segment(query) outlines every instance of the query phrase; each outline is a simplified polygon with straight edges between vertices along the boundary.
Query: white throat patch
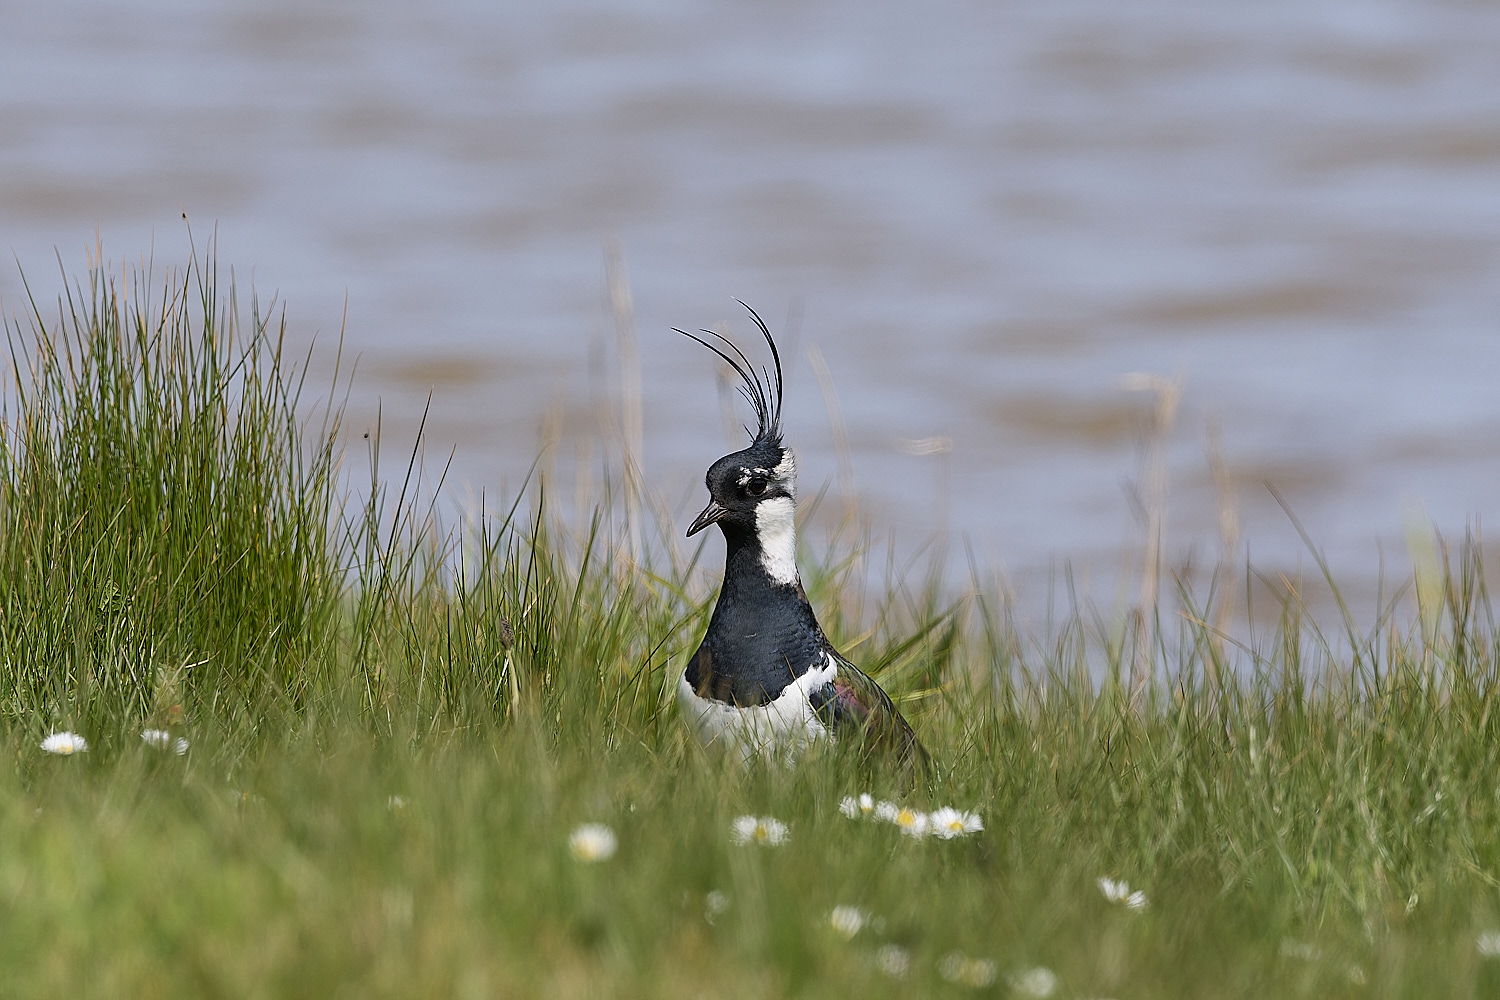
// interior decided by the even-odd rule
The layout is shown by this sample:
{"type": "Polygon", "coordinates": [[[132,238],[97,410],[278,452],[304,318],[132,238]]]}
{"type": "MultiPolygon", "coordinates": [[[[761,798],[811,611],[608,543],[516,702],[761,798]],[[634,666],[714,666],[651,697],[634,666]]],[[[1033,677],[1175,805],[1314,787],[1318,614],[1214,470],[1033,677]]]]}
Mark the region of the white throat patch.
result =
{"type": "Polygon", "coordinates": [[[756,507],[756,532],[761,551],[761,563],[772,580],[779,584],[793,584],[797,581],[795,523],[795,502],[789,497],[775,497],[761,501],[756,507]]]}

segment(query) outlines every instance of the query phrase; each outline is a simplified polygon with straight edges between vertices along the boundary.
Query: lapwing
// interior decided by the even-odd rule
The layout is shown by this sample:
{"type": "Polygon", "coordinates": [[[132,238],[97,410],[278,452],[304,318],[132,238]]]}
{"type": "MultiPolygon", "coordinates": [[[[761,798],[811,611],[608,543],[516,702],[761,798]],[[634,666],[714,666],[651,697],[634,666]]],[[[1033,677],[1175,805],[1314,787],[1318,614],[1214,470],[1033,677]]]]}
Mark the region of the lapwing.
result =
{"type": "Polygon", "coordinates": [[[835,649],[821,628],[801,582],[796,563],[796,459],[782,439],[783,376],[777,346],[765,322],[745,306],[769,348],[775,371],[756,367],[732,341],[711,331],[701,331],[724,346],[682,330],[676,330],[712,351],[741,377],[740,391],[756,413],[757,427],[749,447],[716,460],[705,475],[711,501],[686,530],[689,537],[716,523],[727,542],[723,584],[705,636],[677,682],[682,715],[701,742],[745,757],[790,755],[807,742],[829,736],[854,743],[864,752],[926,767],[928,758],[913,730],[880,686],[835,649]]]}

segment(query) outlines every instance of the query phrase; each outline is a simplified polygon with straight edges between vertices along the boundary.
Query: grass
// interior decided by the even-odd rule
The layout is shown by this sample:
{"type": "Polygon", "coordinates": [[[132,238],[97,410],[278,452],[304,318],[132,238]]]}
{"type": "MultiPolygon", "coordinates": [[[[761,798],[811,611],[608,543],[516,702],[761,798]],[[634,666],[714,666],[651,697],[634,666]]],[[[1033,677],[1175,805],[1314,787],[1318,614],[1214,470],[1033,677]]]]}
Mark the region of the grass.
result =
{"type": "Polygon", "coordinates": [[[835,747],[816,748],[798,769],[740,768],[692,748],[665,693],[710,610],[703,570],[644,529],[637,551],[608,492],[582,531],[556,522],[541,490],[444,532],[409,478],[351,501],[341,493],[339,407],[303,404],[305,361],[288,359],[280,329],[251,307],[248,325],[197,262],[166,276],[133,275],[130,296],[96,268],[50,322],[41,310],[6,327],[15,363],[0,448],[0,966],[6,997],[524,996],[687,997],[1041,995],[1051,973],[1054,997],[1485,997],[1500,991],[1500,962],[1482,955],[1479,936],[1500,927],[1500,662],[1477,544],[1432,562],[1416,585],[1422,613],[1407,626],[1388,605],[1371,630],[1338,621],[1334,641],[1284,592],[1279,623],[1228,640],[1198,622],[1220,621],[1218,607],[1189,593],[1119,624],[1078,609],[1042,642],[1018,635],[985,587],[951,605],[937,575],[851,593],[862,550],[839,544],[804,574],[829,630],[902,701],[940,766],[929,785],[905,792],[835,747]],[[841,815],[840,798],[866,790],[926,808],[947,803],[981,813],[984,832],[952,841],[907,838],[890,825],[841,815]],[[592,865],[569,855],[569,832],[593,821],[615,830],[619,853],[592,865]],[[742,814],[777,816],[792,832],[784,846],[735,845],[730,826],[742,814]],[[63,728],[84,733],[91,751],[66,758],[41,753],[40,739],[63,728]],[[1123,878],[1150,899],[1142,912],[1106,900],[1097,879],[1123,878]],[[181,757],[142,742],[143,727],[166,727],[192,744],[181,757]],[[871,918],[850,940],[829,924],[835,906],[857,906],[871,918]]]}

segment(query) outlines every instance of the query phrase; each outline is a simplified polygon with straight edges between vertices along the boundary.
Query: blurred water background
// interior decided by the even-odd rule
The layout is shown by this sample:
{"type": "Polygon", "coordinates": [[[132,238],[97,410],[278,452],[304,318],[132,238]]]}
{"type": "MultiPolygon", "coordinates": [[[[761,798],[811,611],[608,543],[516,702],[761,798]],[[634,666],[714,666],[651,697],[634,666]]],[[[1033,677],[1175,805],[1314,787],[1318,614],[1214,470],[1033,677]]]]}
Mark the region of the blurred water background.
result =
{"type": "Polygon", "coordinates": [[[1227,541],[1272,575],[1310,564],[1301,540],[1264,483],[1279,489],[1347,587],[1370,587],[1382,569],[1407,570],[1403,523],[1427,523],[1455,536],[1496,508],[1500,420],[1500,6],[1461,0],[862,2],[411,3],[290,0],[0,3],[0,247],[0,309],[24,314],[21,270],[45,307],[62,290],[57,260],[77,276],[97,235],[115,268],[153,253],[159,268],[186,259],[188,214],[201,251],[216,227],[220,264],[285,307],[295,337],[345,338],[359,365],[351,401],[352,453],[380,407],[393,472],[431,394],[426,465],[439,470],[454,449],[446,504],[513,495],[545,442],[554,488],[563,496],[619,447],[598,417],[621,401],[619,341],[605,274],[612,247],[629,284],[640,375],[643,475],[684,525],[703,503],[702,472],[727,446],[713,359],[669,330],[728,324],[751,343],[739,296],[786,334],[789,439],[799,450],[804,495],[831,487],[819,519],[836,521],[848,490],[877,529],[911,552],[936,532],[968,544],[1022,594],[1038,595],[1064,562],[1108,603],[1135,571],[1153,509],[1162,510],[1169,563],[1219,558],[1225,512],[1239,528],[1227,541]],[[1165,489],[1148,475],[1155,385],[1129,373],[1163,375],[1179,392],[1161,436],[1165,489]]]}

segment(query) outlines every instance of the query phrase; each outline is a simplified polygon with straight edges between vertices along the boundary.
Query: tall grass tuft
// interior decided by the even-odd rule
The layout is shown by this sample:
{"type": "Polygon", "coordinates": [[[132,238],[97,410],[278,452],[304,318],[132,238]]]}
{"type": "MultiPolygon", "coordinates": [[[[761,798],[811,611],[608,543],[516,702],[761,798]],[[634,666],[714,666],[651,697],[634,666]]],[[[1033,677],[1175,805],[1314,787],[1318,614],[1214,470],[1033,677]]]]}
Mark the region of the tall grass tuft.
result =
{"type": "Polygon", "coordinates": [[[49,321],[33,298],[29,323],[5,321],[12,363],[0,444],[0,709],[4,716],[34,724],[40,706],[53,726],[84,726],[147,720],[176,702],[298,703],[313,682],[335,628],[342,585],[338,540],[335,535],[338,408],[325,403],[320,421],[305,423],[301,408],[304,374],[286,357],[285,326],[273,326],[253,301],[246,325],[231,285],[225,298],[215,274],[195,259],[155,281],[147,268],[122,281],[100,262],[59,301],[57,320],[49,321]]]}

